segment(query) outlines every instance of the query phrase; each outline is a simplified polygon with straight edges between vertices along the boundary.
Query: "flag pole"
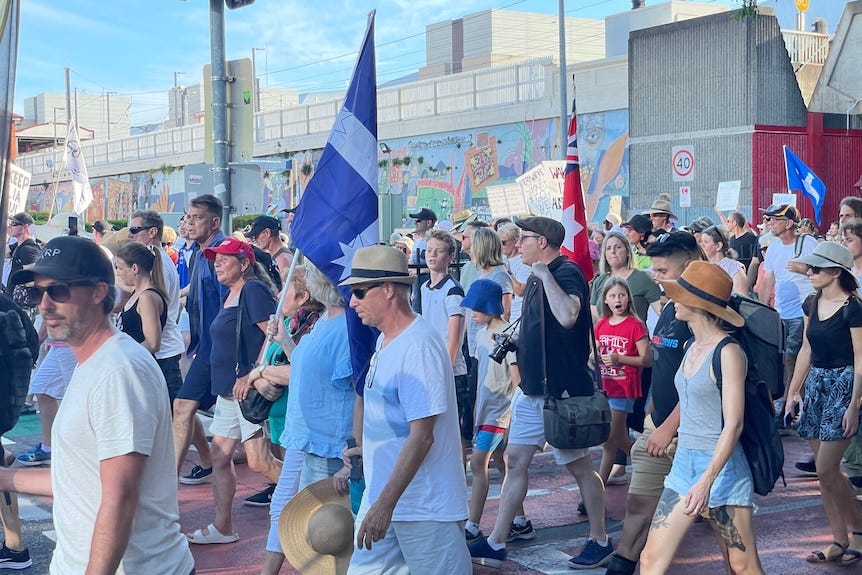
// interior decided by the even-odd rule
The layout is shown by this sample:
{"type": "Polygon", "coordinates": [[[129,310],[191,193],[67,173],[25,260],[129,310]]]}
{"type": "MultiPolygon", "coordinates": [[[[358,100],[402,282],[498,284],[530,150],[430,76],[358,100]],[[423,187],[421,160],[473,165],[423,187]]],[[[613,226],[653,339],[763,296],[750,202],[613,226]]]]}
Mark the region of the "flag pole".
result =
{"type": "MultiPolygon", "coordinates": [[[[302,256],[298,248],[294,254],[288,273],[283,283],[283,288],[281,292],[275,313],[272,318],[279,321],[282,316],[283,308],[285,304],[288,287],[294,276],[298,261],[302,256]]],[[[263,352],[260,357],[258,365],[264,365],[263,358],[267,350],[273,341],[274,337],[267,332],[266,338],[262,348],[263,352]]],[[[283,350],[287,353],[290,350],[283,350]]]]}
{"type": "MultiPolygon", "coordinates": [[[[784,165],[785,165],[785,172],[787,192],[791,192],[790,186],[789,171],[788,162],[787,149],[787,145],[782,145],[784,165]]],[[[770,200],[770,204],[772,203],[770,200]]]]}

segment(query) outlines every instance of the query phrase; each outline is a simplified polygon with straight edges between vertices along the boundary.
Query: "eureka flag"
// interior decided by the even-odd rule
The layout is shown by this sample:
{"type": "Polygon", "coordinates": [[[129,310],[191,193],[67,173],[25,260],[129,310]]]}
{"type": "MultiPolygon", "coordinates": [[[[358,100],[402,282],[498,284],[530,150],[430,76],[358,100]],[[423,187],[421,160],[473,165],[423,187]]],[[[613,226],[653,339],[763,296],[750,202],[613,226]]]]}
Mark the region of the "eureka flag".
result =
{"type": "Polygon", "coordinates": [[[78,134],[74,120],[70,120],[65,141],[64,164],[71,171],[73,189],[72,198],[72,207],[75,214],[83,214],[94,198],[89,180],[87,168],[81,150],[78,134]]]}
{"type": "Polygon", "coordinates": [[[798,157],[785,145],[783,147],[788,189],[800,191],[812,204],[817,224],[821,225],[821,217],[820,213],[826,194],[826,187],[823,181],[798,157]]]}
{"type": "Polygon", "coordinates": [[[573,98],[573,108],[569,126],[565,178],[564,182],[562,222],[566,232],[565,238],[561,251],[568,259],[577,264],[581,269],[588,283],[594,276],[590,253],[585,202],[582,190],[579,166],[579,158],[577,146],[577,122],[575,106],[573,98]]]}
{"type": "MultiPolygon", "coordinates": [[[[374,39],[374,11],[369,16],[366,34],[342,108],[337,117],[316,169],[298,205],[291,228],[291,239],[303,254],[331,280],[336,286],[350,275],[354,252],[379,242],[377,180],[377,124],[376,73],[374,39]]],[[[363,325],[352,309],[347,305],[347,318],[354,380],[358,393],[363,389],[364,377],[376,340],[377,331],[363,325]]],[[[339,288],[346,304],[350,298],[349,288],[339,288]]]]}

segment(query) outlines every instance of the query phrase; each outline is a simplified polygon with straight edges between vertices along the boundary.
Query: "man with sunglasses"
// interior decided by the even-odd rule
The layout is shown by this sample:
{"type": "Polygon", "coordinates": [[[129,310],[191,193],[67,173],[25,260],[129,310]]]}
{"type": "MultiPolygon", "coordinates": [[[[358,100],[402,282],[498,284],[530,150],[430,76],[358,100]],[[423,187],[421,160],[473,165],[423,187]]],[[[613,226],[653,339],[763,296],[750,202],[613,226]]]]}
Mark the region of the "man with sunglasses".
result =
{"type": "Polygon", "coordinates": [[[78,361],[52,430],[54,450],[51,469],[0,469],[0,491],[13,491],[54,497],[53,516],[57,542],[50,569],[52,573],[155,573],[187,575],[195,568],[186,540],[180,530],[171,429],[170,406],[161,370],[149,352],[127,335],[117,331],[108,320],[116,299],[112,264],[93,241],[77,236],[61,236],[49,242],[32,268],[19,271],[9,280],[14,284],[26,283],[30,301],[36,303],[50,337],[70,345],[78,361]]]}
{"type": "Polygon", "coordinates": [[[802,345],[803,327],[803,315],[802,304],[806,297],[814,291],[810,280],[806,273],[806,266],[790,261],[812,254],[818,242],[811,236],[800,235],[796,226],[800,218],[798,210],[794,206],[786,204],[776,204],[761,210],[766,227],[777,238],[766,251],[763,262],[764,274],[757,294],[760,302],[769,302],[774,290],[775,306],[783,323],[785,343],[784,368],[784,396],[776,406],[776,414],[783,414],[789,382],[794,370],[796,357],[802,345]]]}
{"type": "MultiPolygon", "coordinates": [[[[11,254],[11,265],[9,273],[10,278],[14,273],[35,262],[39,254],[40,248],[31,235],[30,225],[34,224],[34,219],[28,213],[22,212],[14,215],[10,218],[7,226],[9,237],[16,240],[14,245],[10,246],[11,254]]],[[[5,288],[6,295],[11,295],[12,291],[11,287],[7,285],[5,288]]]]}
{"type": "MultiPolygon", "coordinates": [[[[544,217],[530,217],[518,220],[517,225],[521,230],[518,246],[524,264],[531,266],[532,272],[526,283],[523,302],[517,356],[523,394],[517,396],[512,405],[512,420],[505,454],[506,470],[494,529],[488,537],[481,537],[468,544],[474,563],[499,567],[506,558],[506,542],[518,538],[528,538],[517,535],[525,527],[513,521],[526,496],[529,483],[528,469],[534,455],[546,446],[542,411],[546,390],[555,397],[592,395],[594,391],[593,379],[588,367],[590,344],[590,327],[589,288],[580,269],[559,253],[566,231],[560,222],[544,217]]],[[[579,555],[569,560],[568,566],[575,569],[591,569],[607,564],[614,551],[605,529],[604,486],[591,461],[588,449],[553,449],[556,462],[565,467],[577,482],[589,517],[590,537],[579,555]]]]}
{"type": "Polygon", "coordinates": [[[347,575],[375,575],[383,572],[428,575],[440,573],[463,575],[472,572],[465,542],[463,522],[467,517],[466,484],[462,461],[452,362],[443,339],[429,322],[412,311],[409,300],[413,278],[409,275],[406,258],[397,249],[386,246],[371,246],[357,251],[353,258],[351,276],[340,285],[350,287],[352,294],[349,304],[365,324],[378,328],[381,332],[364,384],[356,382],[364,398],[356,402],[362,410],[362,446],[345,455],[356,454],[363,457],[366,488],[355,524],[356,544],[347,575]]]}
{"type": "Polygon", "coordinates": [[[176,458],[177,474],[181,471],[190,443],[194,442],[201,460],[189,474],[179,477],[182,484],[197,484],[212,481],[212,467],[209,450],[202,426],[196,415],[198,408],[207,409],[214,405],[215,399],[211,392],[211,373],[210,356],[212,344],[209,331],[212,322],[220,310],[228,288],[217,280],[214,269],[209,260],[202,257],[203,249],[218,246],[227,237],[220,229],[223,204],[215,195],[205,194],[191,200],[185,219],[189,240],[197,243],[199,247],[190,265],[191,275],[186,306],[189,316],[192,339],[186,354],[194,358],[173,404],[174,445],[176,458]]]}

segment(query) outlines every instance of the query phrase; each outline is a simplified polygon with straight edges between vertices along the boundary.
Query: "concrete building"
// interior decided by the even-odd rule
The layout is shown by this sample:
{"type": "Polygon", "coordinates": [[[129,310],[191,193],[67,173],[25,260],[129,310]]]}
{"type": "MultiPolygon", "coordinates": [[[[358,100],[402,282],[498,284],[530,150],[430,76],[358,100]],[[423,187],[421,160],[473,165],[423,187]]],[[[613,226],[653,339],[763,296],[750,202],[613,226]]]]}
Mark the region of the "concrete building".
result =
{"type": "MultiPolygon", "coordinates": [[[[94,139],[112,139],[128,137],[130,132],[130,114],[131,99],[126,96],[120,96],[109,93],[97,95],[79,93],[72,95],[72,119],[77,118],[78,129],[86,129],[92,132],[94,139]]],[[[58,129],[64,136],[67,116],[65,94],[55,93],[43,93],[24,99],[24,128],[29,126],[57,122],[63,125],[63,129],[58,129]]]]}

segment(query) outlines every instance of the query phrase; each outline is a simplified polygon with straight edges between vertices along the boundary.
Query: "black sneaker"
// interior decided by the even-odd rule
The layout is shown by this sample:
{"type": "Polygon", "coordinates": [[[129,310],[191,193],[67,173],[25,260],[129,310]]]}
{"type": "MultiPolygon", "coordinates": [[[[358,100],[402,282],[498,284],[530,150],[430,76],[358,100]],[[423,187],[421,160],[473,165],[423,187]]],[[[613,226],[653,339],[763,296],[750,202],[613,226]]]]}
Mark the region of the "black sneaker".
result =
{"type": "Polygon", "coordinates": [[[244,504],[247,505],[257,507],[268,507],[270,505],[276,484],[269,484],[267,488],[258,493],[248,497],[244,500],[244,504]]]}
{"type": "Polygon", "coordinates": [[[794,466],[797,470],[810,474],[815,474],[817,473],[815,461],[811,460],[812,461],[800,461],[795,463],[794,466]]]}
{"type": "Polygon", "coordinates": [[[27,548],[21,551],[14,551],[8,548],[4,542],[2,549],[0,549],[0,569],[5,569],[20,570],[30,567],[32,563],[29,552],[27,548]]]}
{"type": "Polygon", "coordinates": [[[525,540],[530,540],[535,538],[536,534],[534,529],[530,520],[528,520],[524,526],[520,526],[513,522],[511,525],[507,538],[507,542],[511,542],[518,539],[525,540]]]}
{"type": "Polygon", "coordinates": [[[466,543],[472,543],[480,538],[485,537],[481,530],[478,530],[476,535],[473,535],[470,531],[465,528],[465,535],[466,543]]]}
{"type": "Polygon", "coordinates": [[[180,476],[179,481],[181,484],[188,485],[196,485],[204,483],[211,482],[212,478],[212,467],[208,468],[203,468],[197,464],[187,476],[180,476]]]}

